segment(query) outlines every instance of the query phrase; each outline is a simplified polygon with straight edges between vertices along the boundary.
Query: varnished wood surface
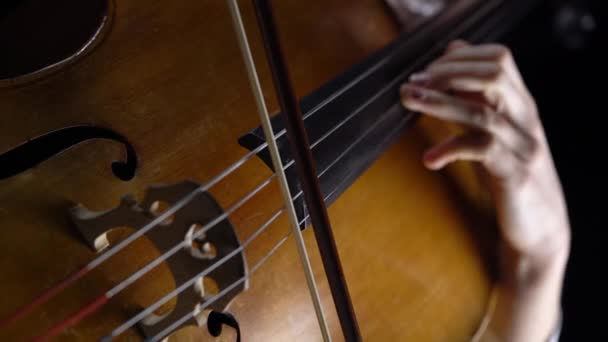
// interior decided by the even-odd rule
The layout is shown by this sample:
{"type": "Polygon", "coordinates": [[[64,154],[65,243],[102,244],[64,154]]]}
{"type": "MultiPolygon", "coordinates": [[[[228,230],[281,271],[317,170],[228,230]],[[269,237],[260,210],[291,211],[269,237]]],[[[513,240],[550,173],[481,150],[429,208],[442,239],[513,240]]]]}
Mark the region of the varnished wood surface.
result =
{"type": "MultiPolygon", "coordinates": [[[[134,181],[122,182],[112,176],[109,163],[122,157],[119,145],[105,141],[88,141],[14,178],[0,181],[0,269],[3,298],[0,315],[5,315],[95,256],[76,238],[67,219],[67,209],[77,202],[97,211],[116,207],[121,196],[131,193],[140,198],[148,185],[193,179],[204,183],[247,152],[237,144],[237,138],[259,124],[225,2],[217,0],[154,3],[141,0],[116,1],[116,17],[105,41],[85,58],[61,72],[30,85],[0,91],[0,151],[4,151],[38,135],[70,125],[89,124],[109,127],[128,137],[139,153],[141,165],[134,181]]],[[[405,340],[420,341],[466,341],[475,332],[484,312],[490,286],[485,250],[491,250],[492,242],[484,237],[492,227],[474,216],[469,199],[445,176],[424,170],[419,160],[428,140],[416,127],[393,147],[329,209],[347,279],[364,338],[371,341],[405,340]]],[[[275,1],[281,33],[298,95],[307,93],[390,41],[398,30],[380,0],[332,1],[275,1]]],[[[244,341],[316,341],[320,335],[293,242],[289,241],[251,278],[250,289],[239,296],[229,308],[241,323],[244,341]]],[[[9,330],[0,332],[1,340],[22,340],[38,334],[158,254],[142,241],[9,330]]],[[[147,277],[113,300],[106,308],[60,336],[61,341],[91,340],[105,334],[144,305],[161,296],[173,286],[169,273],[161,269],[147,277]]],[[[225,209],[271,174],[259,160],[252,160],[210,191],[225,209]]],[[[275,183],[230,217],[242,241],[280,206],[280,196],[275,183]]],[[[249,3],[241,3],[270,109],[277,108],[249,3]]],[[[339,329],[311,231],[304,232],[333,334],[339,339],[339,329]]],[[[252,265],[289,229],[283,216],[247,250],[248,263],[252,265]]],[[[188,328],[178,334],[181,340],[212,339],[202,330],[188,328]]],[[[137,340],[134,329],[123,335],[120,340],[137,340]]],[[[228,329],[222,340],[231,341],[235,339],[228,329]]]]}

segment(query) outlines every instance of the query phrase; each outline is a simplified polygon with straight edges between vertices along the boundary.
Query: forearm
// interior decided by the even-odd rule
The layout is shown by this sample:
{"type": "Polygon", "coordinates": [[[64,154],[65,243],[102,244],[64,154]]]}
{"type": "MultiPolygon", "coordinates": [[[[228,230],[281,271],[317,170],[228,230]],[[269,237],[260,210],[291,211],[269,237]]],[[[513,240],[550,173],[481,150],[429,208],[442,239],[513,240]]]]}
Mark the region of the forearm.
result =
{"type": "Polygon", "coordinates": [[[496,286],[494,306],[482,331],[483,341],[546,342],[558,324],[563,277],[570,247],[569,224],[564,197],[534,100],[526,87],[509,50],[499,45],[474,46],[457,40],[448,46],[445,53],[422,72],[412,75],[410,82],[402,87],[402,103],[409,109],[469,127],[464,133],[447,139],[426,152],[423,160],[428,169],[437,170],[456,161],[471,161],[479,163],[485,173],[496,207],[503,248],[501,255],[500,276],[496,286]]]}
{"type": "Polygon", "coordinates": [[[494,306],[487,331],[483,333],[481,341],[501,341],[546,342],[559,326],[561,311],[560,303],[564,273],[569,251],[569,237],[565,230],[561,236],[555,237],[553,241],[537,248],[536,255],[524,255],[506,247],[503,253],[501,271],[501,278],[497,284],[495,291],[494,306]]]}

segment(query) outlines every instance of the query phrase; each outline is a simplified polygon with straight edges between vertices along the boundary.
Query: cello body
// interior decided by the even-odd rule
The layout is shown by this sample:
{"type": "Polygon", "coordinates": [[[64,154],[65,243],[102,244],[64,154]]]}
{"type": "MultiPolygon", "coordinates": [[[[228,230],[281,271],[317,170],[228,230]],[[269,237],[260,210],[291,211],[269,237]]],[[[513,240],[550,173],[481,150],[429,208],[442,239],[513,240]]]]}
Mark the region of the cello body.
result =
{"type": "MultiPolygon", "coordinates": [[[[76,59],[40,73],[0,83],[0,153],[5,153],[52,132],[72,127],[92,127],[122,136],[137,154],[135,177],[120,177],[112,170],[112,162],[125,159],[124,141],[92,136],[44,159],[31,150],[18,156],[18,160],[40,158],[40,162],[28,168],[4,163],[1,167],[12,172],[0,180],[0,285],[3,295],[0,316],[5,316],[97,255],[77,234],[68,212],[77,204],[96,212],[115,208],[126,194],[140,201],[151,187],[192,180],[202,184],[248,152],[236,140],[260,124],[225,2],[212,0],[152,3],[141,0],[115,0],[109,5],[108,20],[97,41],[76,59]]],[[[455,174],[428,172],[421,163],[422,153],[434,139],[428,128],[439,124],[419,122],[387,149],[329,208],[338,249],[364,340],[467,341],[477,332],[486,312],[492,284],[493,221],[473,201],[479,190],[452,179],[455,174]]],[[[307,94],[396,38],[401,28],[382,1],[275,1],[277,19],[297,94],[307,94]]],[[[320,341],[321,336],[294,244],[289,240],[250,277],[247,289],[231,300],[228,310],[237,318],[244,341],[320,341]]],[[[40,334],[160,254],[154,244],[143,237],[40,308],[0,332],[3,341],[26,340],[40,334]]],[[[95,341],[176,286],[169,268],[163,264],[110,300],[102,309],[59,335],[61,341],[95,341]]],[[[226,208],[273,173],[262,161],[253,158],[208,191],[221,208],[226,208]]],[[[281,206],[281,195],[274,181],[228,218],[241,242],[281,206]]],[[[242,2],[243,14],[270,111],[276,112],[278,108],[250,3],[242,2]]],[[[340,341],[340,330],[311,229],[303,231],[333,336],[340,341]]],[[[283,215],[244,251],[249,266],[264,255],[290,228],[283,215]]],[[[214,340],[204,327],[188,326],[176,332],[169,340],[214,340]]],[[[133,231],[125,222],[107,236],[112,244],[133,231]]],[[[120,336],[119,340],[140,340],[141,333],[134,327],[120,336]]],[[[235,332],[227,328],[218,340],[235,341],[235,332]]],[[[175,303],[170,302],[158,311],[167,313],[175,303]]]]}

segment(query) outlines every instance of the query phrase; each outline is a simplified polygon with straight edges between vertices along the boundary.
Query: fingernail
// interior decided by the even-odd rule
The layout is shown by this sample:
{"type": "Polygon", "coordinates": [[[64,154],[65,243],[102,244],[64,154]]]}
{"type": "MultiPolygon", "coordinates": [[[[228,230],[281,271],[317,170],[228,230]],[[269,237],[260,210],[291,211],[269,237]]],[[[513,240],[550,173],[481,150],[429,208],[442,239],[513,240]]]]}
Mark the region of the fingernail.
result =
{"type": "Polygon", "coordinates": [[[425,99],[425,91],[420,88],[416,87],[410,87],[412,88],[408,88],[408,93],[411,94],[412,97],[416,99],[421,100],[425,99]]]}
{"type": "Polygon", "coordinates": [[[423,154],[423,161],[425,164],[429,164],[433,162],[436,156],[436,152],[434,149],[430,149],[423,154]]]}
{"type": "Polygon", "coordinates": [[[419,101],[424,101],[427,97],[427,93],[425,89],[418,86],[415,86],[407,83],[403,85],[402,86],[400,90],[402,95],[403,96],[415,99],[419,101]]]}
{"type": "Polygon", "coordinates": [[[440,153],[436,148],[432,148],[428,150],[423,154],[423,163],[428,169],[433,170],[438,170],[442,168],[443,167],[442,163],[438,160],[436,159],[439,157],[440,153]]]}
{"type": "Polygon", "coordinates": [[[426,168],[430,170],[435,171],[441,170],[444,166],[443,164],[433,160],[423,159],[423,163],[426,168]]]}
{"type": "Polygon", "coordinates": [[[429,84],[431,79],[429,74],[424,72],[420,72],[422,73],[416,73],[411,75],[410,78],[410,82],[417,85],[424,86],[428,85],[429,84]]]}
{"type": "Polygon", "coordinates": [[[457,48],[462,47],[468,45],[467,41],[460,39],[454,39],[456,40],[452,40],[449,44],[448,49],[457,48]]]}

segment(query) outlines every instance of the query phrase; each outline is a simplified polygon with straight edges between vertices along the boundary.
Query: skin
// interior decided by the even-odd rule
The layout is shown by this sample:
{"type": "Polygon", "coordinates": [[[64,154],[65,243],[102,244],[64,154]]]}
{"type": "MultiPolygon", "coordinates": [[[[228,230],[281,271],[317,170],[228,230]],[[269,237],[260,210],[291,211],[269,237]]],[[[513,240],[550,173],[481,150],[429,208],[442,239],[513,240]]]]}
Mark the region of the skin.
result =
{"type": "Polygon", "coordinates": [[[402,105],[408,109],[469,127],[463,135],[452,137],[428,150],[423,157],[424,164],[431,170],[438,170],[455,161],[472,161],[481,168],[494,202],[501,234],[500,276],[495,289],[494,304],[488,314],[488,323],[476,338],[481,341],[509,341],[546,342],[559,325],[562,284],[570,247],[570,228],[564,196],[534,99],[525,85],[508,48],[497,44],[471,45],[463,41],[455,41],[450,44],[443,55],[411,78],[401,89],[402,105]]]}

